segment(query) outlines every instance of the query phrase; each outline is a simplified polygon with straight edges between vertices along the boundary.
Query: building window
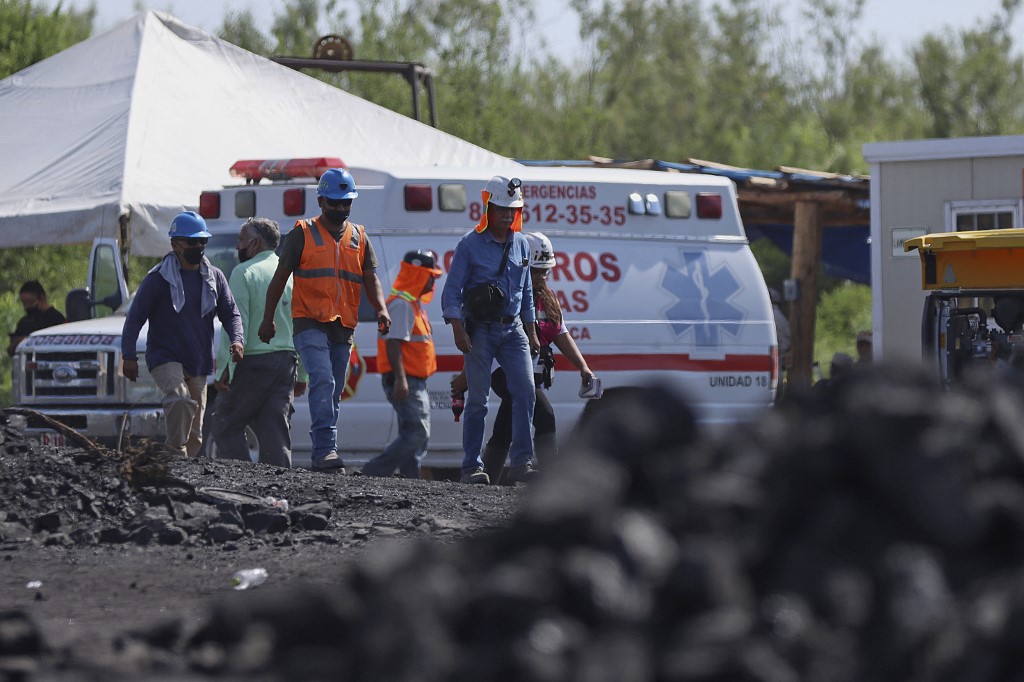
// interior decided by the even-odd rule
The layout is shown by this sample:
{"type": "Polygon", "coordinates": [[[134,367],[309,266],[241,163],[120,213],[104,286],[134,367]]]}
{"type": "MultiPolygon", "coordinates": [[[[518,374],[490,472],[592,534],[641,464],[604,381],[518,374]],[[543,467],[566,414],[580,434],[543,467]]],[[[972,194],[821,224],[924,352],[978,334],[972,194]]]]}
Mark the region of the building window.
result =
{"type": "Polygon", "coordinates": [[[959,201],[947,203],[947,231],[968,231],[1022,228],[1021,202],[999,201],[959,201]]]}

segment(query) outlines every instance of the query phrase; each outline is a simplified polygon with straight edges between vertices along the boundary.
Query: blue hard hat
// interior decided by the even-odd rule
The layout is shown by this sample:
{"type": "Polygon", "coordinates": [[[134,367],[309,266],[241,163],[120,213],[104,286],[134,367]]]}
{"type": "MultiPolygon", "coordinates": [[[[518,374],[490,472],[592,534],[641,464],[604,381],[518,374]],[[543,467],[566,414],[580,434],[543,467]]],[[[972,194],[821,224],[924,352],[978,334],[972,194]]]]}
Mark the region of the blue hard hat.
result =
{"type": "Polygon", "coordinates": [[[204,237],[208,238],[213,235],[208,231],[206,223],[203,217],[193,211],[186,211],[178,214],[172,221],[169,232],[170,238],[204,237]]]}
{"type": "Polygon", "coordinates": [[[358,196],[354,179],[349,171],[339,168],[328,169],[321,177],[317,189],[317,195],[332,200],[354,199],[358,196]]]}

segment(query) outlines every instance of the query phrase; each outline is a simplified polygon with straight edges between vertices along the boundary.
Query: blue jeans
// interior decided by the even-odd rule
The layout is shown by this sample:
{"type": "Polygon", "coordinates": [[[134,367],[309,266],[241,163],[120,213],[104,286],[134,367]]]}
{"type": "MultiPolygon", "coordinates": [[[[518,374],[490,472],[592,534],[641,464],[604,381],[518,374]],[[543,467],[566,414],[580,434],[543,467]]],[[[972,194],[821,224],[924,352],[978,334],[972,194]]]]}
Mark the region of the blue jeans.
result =
{"type": "Polygon", "coordinates": [[[378,456],[366,463],[362,469],[363,474],[375,476],[390,476],[396,468],[406,478],[420,478],[420,464],[427,453],[427,446],[430,435],[430,403],[425,379],[407,377],[410,392],[405,400],[396,401],[394,397],[394,375],[382,375],[382,386],[386,397],[396,411],[398,430],[396,438],[391,441],[378,456]]]}
{"type": "Polygon", "coordinates": [[[532,419],[536,399],[533,368],[528,339],[519,318],[508,324],[497,323],[473,323],[474,328],[471,337],[472,351],[465,355],[465,367],[468,390],[463,418],[463,437],[464,457],[461,470],[466,473],[484,465],[480,456],[482,448],[490,387],[492,361],[496,358],[506,374],[507,385],[512,401],[512,437],[509,455],[510,466],[521,466],[530,462],[533,456],[532,419]]]}
{"type": "Polygon", "coordinates": [[[323,330],[310,329],[294,334],[294,344],[309,378],[307,393],[311,422],[310,436],[312,444],[311,459],[314,464],[320,461],[330,452],[337,449],[337,425],[340,407],[340,398],[344,389],[352,346],[347,343],[331,343],[323,330]]]}

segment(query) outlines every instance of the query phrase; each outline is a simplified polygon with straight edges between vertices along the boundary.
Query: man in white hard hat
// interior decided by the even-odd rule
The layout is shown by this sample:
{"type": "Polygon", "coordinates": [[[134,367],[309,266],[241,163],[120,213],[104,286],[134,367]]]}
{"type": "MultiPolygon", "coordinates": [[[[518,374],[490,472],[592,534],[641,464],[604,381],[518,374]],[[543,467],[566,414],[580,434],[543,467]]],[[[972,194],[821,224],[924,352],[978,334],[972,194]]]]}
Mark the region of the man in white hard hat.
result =
{"type": "Polygon", "coordinates": [[[527,239],[521,234],[523,199],[520,180],[499,175],[492,178],[481,193],[484,207],[479,225],[461,238],[456,248],[442,294],[442,314],[453,329],[455,344],[463,352],[468,390],[463,421],[464,456],[461,479],[462,483],[489,484],[481,457],[492,365],[495,358],[504,370],[512,403],[512,440],[509,453],[510,465],[507,477],[510,482],[527,482],[539,473],[532,467],[533,445],[531,428],[535,399],[532,354],[539,352],[540,345],[535,327],[536,317],[531,279],[529,273],[530,249],[527,239]]]}

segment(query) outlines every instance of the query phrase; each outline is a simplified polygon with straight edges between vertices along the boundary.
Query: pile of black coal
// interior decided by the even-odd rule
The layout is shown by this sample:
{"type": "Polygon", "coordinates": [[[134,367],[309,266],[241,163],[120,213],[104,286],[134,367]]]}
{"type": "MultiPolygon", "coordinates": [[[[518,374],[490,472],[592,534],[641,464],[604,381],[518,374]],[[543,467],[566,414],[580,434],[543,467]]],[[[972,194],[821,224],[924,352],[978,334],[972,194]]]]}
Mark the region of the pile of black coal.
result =
{"type": "Polygon", "coordinates": [[[7,414],[0,417],[0,545],[33,541],[57,544],[91,541],[91,529],[108,525],[120,525],[137,516],[145,506],[130,490],[124,475],[124,460],[100,449],[58,448],[41,447],[27,440],[19,429],[9,423],[7,414]]]}
{"type": "Polygon", "coordinates": [[[761,681],[989,681],[1017,679],[1024,668],[1024,571],[1024,404],[1013,387],[992,381],[947,392],[920,375],[887,368],[852,376],[828,395],[785,404],[754,425],[714,438],[699,436],[684,401],[664,388],[608,393],[586,411],[571,449],[533,490],[510,527],[451,546],[408,543],[369,553],[336,589],[297,588],[216,606],[200,630],[178,644],[192,673],[260,679],[605,681],[642,680],[761,681]]]}
{"type": "MultiPolygon", "coordinates": [[[[309,470],[277,468],[230,461],[184,460],[174,456],[158,443],[139,443],[120,452],[101,447],[43,447],[27,438],[0,412],[0,547],[15,551],[26,543],[64,547],[125,544],[148,545],[214,546],[232,551],[241,541],[249,545],[331,544],[363,542],[363,538],[352,539],[351,523],[331,523],[337,507],[359,504],[359,496],[340,493],[309,470]]],[[[430,534],[430,517],[411,521],[397,530],[416,535],[430,534]]],[[[404,502],[398,492],[392,504],[404,502]]]]}

